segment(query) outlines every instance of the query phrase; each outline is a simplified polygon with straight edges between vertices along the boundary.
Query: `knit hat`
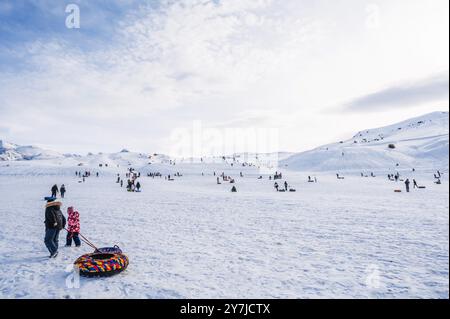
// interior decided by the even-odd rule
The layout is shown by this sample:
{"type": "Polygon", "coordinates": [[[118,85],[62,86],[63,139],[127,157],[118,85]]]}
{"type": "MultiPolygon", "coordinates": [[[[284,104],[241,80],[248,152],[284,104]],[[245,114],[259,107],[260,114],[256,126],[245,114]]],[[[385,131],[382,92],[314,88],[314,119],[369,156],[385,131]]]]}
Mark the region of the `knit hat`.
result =
{"type": "Polygon", "coordinates": [[[46,197],[43,199],[47,201],[47,203],[49,203],[53,202],[58,198],[52,197],[46,197]]]}

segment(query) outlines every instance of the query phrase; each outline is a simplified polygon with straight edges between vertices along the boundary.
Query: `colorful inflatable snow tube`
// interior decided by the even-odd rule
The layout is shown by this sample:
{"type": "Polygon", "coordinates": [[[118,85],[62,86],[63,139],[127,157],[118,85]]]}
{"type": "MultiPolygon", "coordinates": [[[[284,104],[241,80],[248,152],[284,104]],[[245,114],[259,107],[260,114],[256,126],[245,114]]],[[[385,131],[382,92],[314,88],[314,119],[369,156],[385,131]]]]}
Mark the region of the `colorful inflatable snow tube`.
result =
{"type": "Polygon", "coordinates": [[[119,247],[108,247],[106,248],[100,248],[99,251],[90,254],[86,254],[80,257],[76,260],[74,264],[79,270],[80,276],[89,277],[102,277],[111,276],[119,273],[125,270],[129,264],[129,260],[127,256],[123,254],[119,247]]]}

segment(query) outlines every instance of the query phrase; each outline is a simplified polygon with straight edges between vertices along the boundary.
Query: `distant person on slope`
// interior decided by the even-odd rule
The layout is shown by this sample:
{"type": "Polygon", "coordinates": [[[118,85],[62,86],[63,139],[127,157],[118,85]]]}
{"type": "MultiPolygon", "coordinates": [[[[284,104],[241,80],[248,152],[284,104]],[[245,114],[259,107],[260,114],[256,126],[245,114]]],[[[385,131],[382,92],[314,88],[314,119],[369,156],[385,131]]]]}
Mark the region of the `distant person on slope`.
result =
{"type": "Polygon", "coordinates": [[[59,235],[60,231],[65,227],[66,220],[60,209],[61,205],[61,202],[56,201],[53,199],[49,199],[46,206],[45,211],[45,223],[44,221],[46,227],[45,232],[45,236],[44,241],[46,246],[50,253],[50,258],[55,258],[58,253],[59,235]]]}
{"type": "Polygon", "coordinates": [[[284,183],[285,192],[286,191],[288,190],[288,184],[286,180],[284,183]]]}
{"type": "Polygon", "coordinates": [[[61,199],[62,198],[64,198],[66,191],[65,185],[63,183],[60,188],[61,199]]]}
{"type": "Polygon", "coordinates": [[[76,247],[78,247],[82,244],[79,238],[80,226],[79,214],[78,211],[74,211],[73,207],[68,207],[67,211],[68,215],[68,231],[66,239],[66,247],[70,247],[72,244],[72,238],[74,242],[76,247]]]}
{"type": "Polygon", "coordinates": [[[136,189],[139,193],[140,191],[141,186],[140,182],[137,182],[136,187],[136,189]]]}
{"type": "Polygon", "coordinates": [[[419,187],[416,180],[414,178],[413,180],[413,188],[416,189],[414,188],[419,188],[419,187]]]}
{"type": "Polygon", "coordinates": [[[57,196],[58,191],[59,193],[58,187],[55,183],[51,189],[52,196],[50,196],[56,198],[57,196]]]}
{"type": "Polygon", "coordinates": [[[409,179],[406,179],[405,184],[406,188],[406,192],[410,192],[410,183],[409,179]]]}

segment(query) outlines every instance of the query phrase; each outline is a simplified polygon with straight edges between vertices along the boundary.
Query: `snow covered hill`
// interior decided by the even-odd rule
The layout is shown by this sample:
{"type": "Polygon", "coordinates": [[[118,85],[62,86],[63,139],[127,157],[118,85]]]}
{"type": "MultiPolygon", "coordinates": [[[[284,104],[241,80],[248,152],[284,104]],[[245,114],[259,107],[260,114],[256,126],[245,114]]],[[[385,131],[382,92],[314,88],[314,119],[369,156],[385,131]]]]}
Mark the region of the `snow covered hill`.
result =
{"type": "Polygon", "coordinates": [[[22,146],[12,143],[0,140],[0,161],[23,161],[40,160],[41,165],[46,163],[42,162],[49,162],[46,164],[70,165],[86,166],[90,167],[102,165],[106,167],[111,166],[125,166],[129,165],[142,166],[149,164],[170,162],[170,157],[160,154],[150,154],[131,152],[125,149],[116,153],[96,153],[98,154],[89,153],[84,156],[76,154],[63,154],[50,150],[46,150],[36,146],[22,146]]]}
{"type": "Polygon", "coordinates": [[[17,170],[9,168],[8,173],[22,173],[26,170],[37,170],[36,165],[29,165],[21,162],[33,160],[39,160],[39,167],[49,167],[54,172],[55,167],[77,167],[96,168],[100,167],[112,169],[119,167],[147,168],[151,170],[157,166],[169,166],[174,163],[183,165],[186,169],[190,170],[189,165],[198,166],[236,165],[240,166],[247,165],[259,168],[267,168],[267,171],[279,169],[320,172],[318,171],[358,171],[363,170],[384,171],[415,168],[420,169],[437,169],[444,170],[448,169],[449,151],[449,112],[436,112],[385,127],[361,131],[348,140],[327,145],[302,153],[288,153],[284,152],[263,154],[249,153],[242,153],[225,156],[213,157],[176,159],[166,155],[131,152],[125,149],[116,153],[90,153],[85,156],[73,154],[62,154],[32,146],[21,146],[11,143],[0,141],[0,161],[8,161],[7,166],[14,166],[17,170]]]}
{"type": "Polygon", "coordinates": [[[57,152],[52,151],[43,149],[39,147],[33,146],[21,146],[11,143],[0,140],[0,161],[6,161],[29,160],[41,160],[62,158],[65,156],[57,152]]]}
{"type": "Polygon", "coordinates": [[[170,160],[167,156],[163,155],[155,154],[150,154],[131,152],[125,149],[117,153],[102,153],[94,154],[90,153],[86,156],[78,157],[77,160],[79,166],[95,167],[102,166],[109,167],[126,166],[141,167],[149,164],[169,162],[170,160]]]}
{"type": "Polygon", "coordinates": [[[293,170],[310,171],[330,171],[353,170],[378,170],[423,168],[448,169],[449,153],[449,112],[435,112],[426,115],[411,119],[389,126],[359,132],[349,140],[327,145],[308,151],[296,154],[280,162],[280,166],[293,170]]]}

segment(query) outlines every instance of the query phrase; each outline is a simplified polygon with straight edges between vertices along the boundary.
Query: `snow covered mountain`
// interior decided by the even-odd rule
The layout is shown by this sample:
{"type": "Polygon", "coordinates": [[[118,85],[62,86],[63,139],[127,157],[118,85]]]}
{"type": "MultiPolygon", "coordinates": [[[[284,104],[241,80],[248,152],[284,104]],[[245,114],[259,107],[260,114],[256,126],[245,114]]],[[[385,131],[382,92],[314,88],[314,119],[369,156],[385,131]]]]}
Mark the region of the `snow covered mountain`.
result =
{"type": "Polygon", "coordinates": [[[366,130],[359,132],[350,139],[327,145],[308,151],[296,154],[280,162],[280,166],[293,170],[312,171],[362,170],[366,169],[377,170],[385,170],[399,168],[428,168],[443,169],[448,168],[449,154],[449,112],[435,112],[414,118],[392,125],[375,129],[366,130]]]}
{"type": "Polygon", "coordinates": [[[65,156],[57,152],[52,151],[43,149],[39,147],[33,146],[21,146],[11,143],[0,140],[0,161],[7,161],[30,160],[42,160],[62,158],[65,156]]]}
{"type": "Polygon", "coordinates": [[[123,166],[142,166],[155,163],[163,163],[170,162],[170,158],[168,156],[160,154],[150,154],[131,152],[125,149],[116,153],[96,153],[98,154],[89,153],[84,156],[76,154],[63,154],[53,151],[47,150],[34,146],[20,146],[16,144],[0,140],[0,161],[24,161],[39,160],[42,162],[56,163],[64,165],[65,164],[71,166],[76,165],[80,166],[97,167],[100,165],[107,167],[109,166],[114,167],[118,165],[123,166]]]}
{"type": "Polygon", "coordinates": [[[156,164],[170,164],[174,162],[181,164],[197,163],[210,164],[250,163],[254,166],[272,168],[277,166],[274,162],[279,161],[279,167],[292,170],[309,171],[375,170],[409,169],[414,168],[441,169],[448,169],[449,153],[449,112],[436,112],[384,127],[361,131],[348,140],[319,147],[310,151],[299,153],[272,153],[266,154],[242,153],[221,157],[206,157],[201,159],[175,159],[163,154],[152,154],[132,152],[125,149],[116,153],[90,153],[85,156],[73,154],[62,154],[33,146],[21,146],[0,140],[0,161],[20,161],[39,160],[44,164],[63,166],[110,167],[110,168],[131,166],[136,168],[156,164]]]}

